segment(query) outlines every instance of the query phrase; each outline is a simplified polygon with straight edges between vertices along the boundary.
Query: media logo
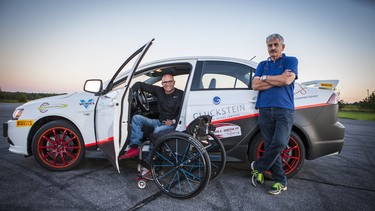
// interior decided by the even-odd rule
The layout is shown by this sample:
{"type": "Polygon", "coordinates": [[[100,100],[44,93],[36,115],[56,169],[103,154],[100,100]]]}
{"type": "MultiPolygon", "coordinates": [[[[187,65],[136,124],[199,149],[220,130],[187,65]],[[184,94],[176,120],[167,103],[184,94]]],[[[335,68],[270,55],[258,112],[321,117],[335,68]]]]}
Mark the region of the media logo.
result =
{"type": "Polygon", "coordinates": [[[213,104],[217,105],[220,104],[221,100],[221,98],[217,96],[216,95],[213,99],[213,104]]]}
{"type": "Polygon", "coordinates": [[[48,110],[59,109],[65,108],[69,106],[66,104],[53,104],[51,105],[47,102],[44,103],[42,103],[37,109],[42,113],[44,113],[48,111],[48,110]]]}
{"type": "Polygon", "coordinates": [[[80,104],[82,106],[83,105],[87,110],[90,105],[94,105],[94,100],[92,99],[90,99],[86,102],[85,100],[81,99],[80,102],[79,106],[80,104]]]}

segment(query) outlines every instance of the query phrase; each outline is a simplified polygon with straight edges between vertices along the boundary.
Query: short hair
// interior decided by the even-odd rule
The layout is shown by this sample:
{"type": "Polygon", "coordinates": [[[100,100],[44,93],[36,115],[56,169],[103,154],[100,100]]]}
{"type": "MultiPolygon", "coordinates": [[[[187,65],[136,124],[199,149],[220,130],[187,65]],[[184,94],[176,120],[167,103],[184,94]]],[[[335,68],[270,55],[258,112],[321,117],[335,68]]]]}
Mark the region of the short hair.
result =
{"type": "Polygon", "coordinates": [[[284,39],[280,34],[274,33],[276,34],[272,34],[267,37],[266,40],[267,43],[272,40],[276,39],[280,39],[278,40],[283,44],[284,43],[284,39]]]}

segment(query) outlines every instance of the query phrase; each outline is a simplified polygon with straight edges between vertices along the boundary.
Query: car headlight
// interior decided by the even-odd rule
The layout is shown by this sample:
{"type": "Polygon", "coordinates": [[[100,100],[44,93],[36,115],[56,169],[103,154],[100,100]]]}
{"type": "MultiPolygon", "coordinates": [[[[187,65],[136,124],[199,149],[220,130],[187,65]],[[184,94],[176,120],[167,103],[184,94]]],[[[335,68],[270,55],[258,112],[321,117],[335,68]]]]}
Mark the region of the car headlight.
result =
{"type": "Polygon", "coordinates": [[[12,119],[14,120],[18,120],[19,118],[22,114],[24,109],[17,109],[13,112],[12,119]]]}

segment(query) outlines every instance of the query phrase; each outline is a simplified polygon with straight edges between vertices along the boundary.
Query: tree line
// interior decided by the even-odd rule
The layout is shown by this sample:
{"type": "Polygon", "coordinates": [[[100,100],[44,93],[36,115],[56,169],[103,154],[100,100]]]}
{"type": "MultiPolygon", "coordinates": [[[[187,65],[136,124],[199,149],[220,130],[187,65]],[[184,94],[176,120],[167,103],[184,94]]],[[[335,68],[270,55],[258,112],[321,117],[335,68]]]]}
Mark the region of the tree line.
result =
{"type": "Polygon", "coordinates": [[[35,93],[17,92],[0,91],[0,102],[3,103],[24,103],[33,100],[41,98],[59,95],[61,95],[62,94],[50,93],[35,93]]]}
{"type": "MultiPolygon", "coordinates": [[[[369,111],[375,111],[375,91],[373,91],[370,95],[362,100],[363,101],[353,103],[352,105],[356,105],[357,106],[361,109],[369,111]]],[[[342,110],[346,105],[350,105],[347,103],[342,99],[338,102],[339,106],[339,110],[342,110]]]]}

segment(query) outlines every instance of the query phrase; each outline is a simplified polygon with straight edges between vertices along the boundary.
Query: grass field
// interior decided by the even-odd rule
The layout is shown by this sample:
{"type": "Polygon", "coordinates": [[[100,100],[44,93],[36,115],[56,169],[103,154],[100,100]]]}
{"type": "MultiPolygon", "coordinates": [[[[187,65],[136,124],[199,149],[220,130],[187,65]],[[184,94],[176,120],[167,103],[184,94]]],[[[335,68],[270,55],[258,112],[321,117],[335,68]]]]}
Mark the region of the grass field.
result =
{"type": "Polygon", "coordinates": [[[353,105],[346,105],[340,112],[339,110],[338,117],[341,118],[345,118],[349,119],[360,120],[375,121],[375,112],[373,111],[365,111],[361,109],[357,106],[353,105]]]}
{"type": "Polygon", "coordinates": [[[369,112],[351,111],[339,111],[338,116],[340,118],[345,118],[349,119],[360,120],[375,121],[375,112],[369,112]]]}

